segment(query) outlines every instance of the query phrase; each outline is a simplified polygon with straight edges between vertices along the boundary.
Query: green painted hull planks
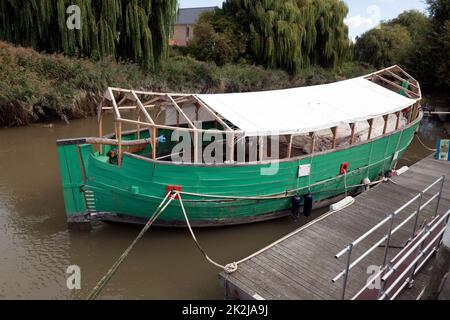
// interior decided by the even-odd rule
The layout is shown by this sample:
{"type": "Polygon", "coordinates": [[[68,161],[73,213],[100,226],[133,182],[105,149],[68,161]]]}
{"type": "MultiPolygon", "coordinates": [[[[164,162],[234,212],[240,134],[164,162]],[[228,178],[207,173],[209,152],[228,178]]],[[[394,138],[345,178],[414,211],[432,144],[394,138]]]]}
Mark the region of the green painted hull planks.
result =
{"type": "MultiPolygon", "coordinates": [[[[261,175],[261,168],[269,168],[270,164],[228,164],[223,165],[181,164],[152,160],[142,156],[125,152],[121,166],[110,162],[109,158],[94,151],[94,146],[83,139],[58,141],[58,153],[66,211],[69,222],[84,222],[90,219],[106,220],[135,223],[146,223],[167,193],[168,187],[175,186],[182,188],[184,204],[192,226],[214,226],[240,224],[271,219],[289,214],[292,203],[292,196],[312,193],[315,205],[345,193],[345,181],[349,189],[355,189],[366,177],[372,181],[393,168],[397,160],[409,146],[422,118],[418,117],[415,121],[402,129],[362,143],[325,152],[279,161],[279,170],[273,175],[261,175]],[[311,165],[310,176],[299,177],[299,169],[300,165],[311,165]],[[346,177],[340,173],[341,166],[347,162],[349,167],[346,177]],[[269,199],[262,198],[269,195],[274,196],[269,199]]],[[[164,226],[184,226],[185,222],[179,201],[174,201],[161,215],[156,224],[164,226]]],[[[123,134],[123,140],[132,140],[135,132],[123,134]]]]}

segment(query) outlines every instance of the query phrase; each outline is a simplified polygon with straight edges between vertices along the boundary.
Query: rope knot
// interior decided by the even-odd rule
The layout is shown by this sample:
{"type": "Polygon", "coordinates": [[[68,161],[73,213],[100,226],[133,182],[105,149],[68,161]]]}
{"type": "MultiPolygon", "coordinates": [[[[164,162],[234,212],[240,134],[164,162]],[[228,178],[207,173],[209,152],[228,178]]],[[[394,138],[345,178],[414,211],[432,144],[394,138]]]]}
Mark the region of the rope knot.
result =
{"type": "Polygon", "coordinates": [[[232,262],[234,263],[227,264],[224,269],[224,270],[227,274],[231,274],[237,271],[238,267],[238,264],[236,262],[232,262]]]}

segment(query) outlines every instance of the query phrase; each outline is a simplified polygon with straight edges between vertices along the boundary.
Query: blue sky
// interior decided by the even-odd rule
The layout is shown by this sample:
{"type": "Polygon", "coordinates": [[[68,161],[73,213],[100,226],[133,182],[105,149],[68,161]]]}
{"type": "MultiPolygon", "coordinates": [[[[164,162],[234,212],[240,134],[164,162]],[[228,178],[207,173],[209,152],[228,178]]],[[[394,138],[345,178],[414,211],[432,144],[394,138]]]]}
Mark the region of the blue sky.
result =
{"type": "MultiPolygon", "coordinates": [[[[405,10],[416,9],[422,11],[426,10],[425,0],[344,0],[347,4],[349,8],[349,13],[346,20],[350,31],[350,36],[352,39],[370,29],[377,26],[380,21],[392,19],[405,10]]],[[[222,0],[179,0],[181,8],[190,7],[215,6],[221,6],[222,0]]]]}

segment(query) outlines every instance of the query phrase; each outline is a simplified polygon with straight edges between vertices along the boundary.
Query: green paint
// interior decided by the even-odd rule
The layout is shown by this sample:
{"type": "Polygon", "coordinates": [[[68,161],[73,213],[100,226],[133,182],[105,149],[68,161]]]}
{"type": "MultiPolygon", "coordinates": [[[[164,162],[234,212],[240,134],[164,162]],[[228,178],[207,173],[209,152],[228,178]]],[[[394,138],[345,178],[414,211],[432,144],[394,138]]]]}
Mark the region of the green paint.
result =
{"type": "MultiPolygon", "coordinates": [[[[183,191],[202,194],[234,196],[257,196],[282,193],[299,188],[304,188],[297,193],[301,195],[308,193],[309,186],[316,202],[344,193],[344,178],[338,173],[342,163],[349,162],[350,167],[347,176],[347,185],[358,185],[366,176],[375,181],[379,175],[392,168],[394,154],[399,150],[399,158],[409,145],[419,124],[416,123],[403,131],[350,148],[329,153],[315,155],[312,164],[311,177],[297,178],[299,165],[311,163],[310,157],[280,163],[278,174],[271,176],[262,176],[259,171],[268,165],[257,164],[251,165],[213,166],[178,165],[171,163],[155,163],[125,155],[122,167],[109,163],[109,159],[94,152],[91,145],[79,145],[79,152],[76,145],[59,146],[58,151],[67,215],[70,217],[86,213],[86,208],[81,187],[94,192],[96,209],[100,212],[116,213],[133,217],[149,218],[164,197],[168,185],[182,186],[183,191]],[[87,181],[83,182],[83,165],[87,181]]],[[[262,200],[237,200],[217,203],[208,198],[189,197],[183,196],[188,214],[192,221],[214,221],[222,219],[248,218],[289,209],[291,204],[291,199],[262,200]],[[201,202],[197,200],[209,200],[201,202]]],[[[161,219],[167,221],[184,221],[178,202],[173,202],[162,215],[161,219]]],[[[131,135],[125,139],[133,139],[136,135],[131,135]]],[[[144,154],[152,151],[145,149],[144,154]]]]}

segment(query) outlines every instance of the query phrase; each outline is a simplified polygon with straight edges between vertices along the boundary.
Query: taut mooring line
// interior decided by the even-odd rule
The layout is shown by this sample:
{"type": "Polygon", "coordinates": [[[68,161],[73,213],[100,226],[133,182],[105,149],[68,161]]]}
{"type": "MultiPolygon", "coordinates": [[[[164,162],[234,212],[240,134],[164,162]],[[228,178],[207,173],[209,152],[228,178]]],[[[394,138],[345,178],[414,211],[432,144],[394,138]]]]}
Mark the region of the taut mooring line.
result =
{"type": "Polygon", "coordinates": [[[97,284],[88,296],[87,296],[86,300],[95,300],[118,269],[121,264],[127,257],[138,241],[143,237],[146,232],[160,215],[174,199],[176,194],[171,193],[173,192],[168,192],[167,194],[150,219],[149,220],[139,234],[135,239],[119,258],[116,261],[113,265],[97,284]],[[167,201],[169,197],[171,198],[167,201]]]}

